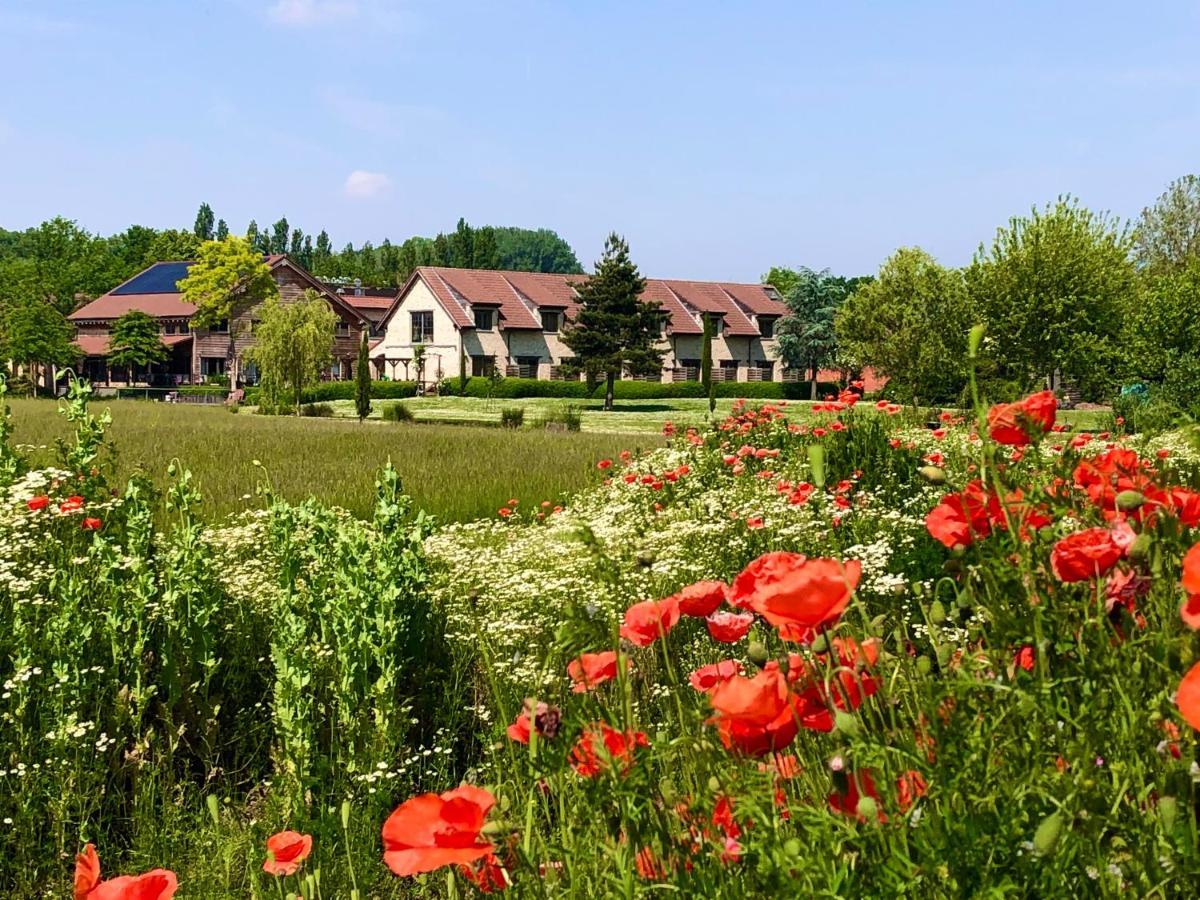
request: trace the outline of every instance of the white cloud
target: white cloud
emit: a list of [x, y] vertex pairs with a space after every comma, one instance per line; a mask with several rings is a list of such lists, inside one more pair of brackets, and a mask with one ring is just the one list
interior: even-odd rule
[[376, 196], [388, 190], [392, 185], [391, 179], [387, 175], [363, 170], [354, 170], [346, 179], [344, 189], [347, 196], [358, 198], [368, 198]]
[[355, 18], [359, 13], [359, 6], [357, 0], [277, 0], [268, 11], [268, 16], [277, 23], [288, 26], [305, 27], [330, 23]]

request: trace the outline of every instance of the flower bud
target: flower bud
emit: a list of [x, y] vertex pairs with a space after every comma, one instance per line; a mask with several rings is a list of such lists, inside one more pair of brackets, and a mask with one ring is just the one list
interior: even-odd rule
[[843, 710], [836, 710], [834, 717], [835, 728], [837, 732], [852, 736], [858, 733], [860, 729], [859, 721], [855, 716]]
[[766, 645], [759, 641], [753, 641], [749, 644], [748, 651], [748, 657], [753, 664], [760, 667], [764, 666], [770, 657], [769, 651]]
[[1176, 823], [1178, 814], [1178, 803], [1175, 797], [1169, 796], [1162, 796], [1158, 802], [1158, 810], [1164, 829], [1168, 832], [1172, 831]]
[[719, 779], [715, 775], [708, 778], [708, 788], [711, 793], [718, 793], [721, 789], [721, 784]]
[[1143, 561], [1149, 557], [1152, 546], [1152, 538], [1150, 534], [1145, 532], [1138, 535], [1128, 549], [1127, 554], [1130, 559], [1136, 561]]
[[791, 858], [797, 858], [801, 855], [802, 849], [801, 842], [795, 838], [791, 838], [784, 842], [783, 847], [784, 853]]
[[1144, 495], [1140, 492], [1135, 490], [1123, 490], [1116, 495], [1115, 504], [1118, 510], [1125, 512], [1131, 512], [1137, 510], [1145, 503], [1146, 499]]
[[932, 661], [926, 656], [921, 656], [917, 658], [916, 667], [919, 674], [924, 675], [930, 674], [932, 667]]
[[878, 806], [875, 800], [869, 796], [862, 796], [859, 800], [856, 811], [860, 817], [868, 821], [873, 821], [877, 819], [878, 813]]
[[825, 653], [828, 649], [828, 640], [823, 632], [812, 641], [810, 646], [812, 651], [815, 653]]
[[934, 600], [930, 605], [928, 613], [929, 621], [935, 624], [940, 624], [946, 620], [946, 612], [943, 603], [939, 600]]
[[1038, 827], [1033, 838], [1033, 844], [1035, 852], [1042, 856], [1051, 854], [1055, 849], [1060, 838], [1064, 823], [1061, 813], [1054, 813], [1046, 818]]

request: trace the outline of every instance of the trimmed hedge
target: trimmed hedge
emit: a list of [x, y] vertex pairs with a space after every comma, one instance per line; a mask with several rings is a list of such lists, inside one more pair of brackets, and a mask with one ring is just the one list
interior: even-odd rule
[[586, 383], [579, 381], [557, 381], [517, 378], [503, 378], [493, 383], [486, 377], [473, 377], [468, 379], [464, 391], [458, 391], [459, 378], [445, 380], [440, 387], [441, 394], [480, 398], [515, 399], [538, 397], [550, 397], [585, 398], [589, 396]]
[[[325, 403], [337, 400], [354, 400], [356, 386], [354, 381], [333, 381], [320, 383], [315, 387], [302, 393], [302, 404]], [[412, 381], [372, 381], [370, 395], [372, 399], [383, 400], [406, 399], [416, 396], [416, 383]], [[247, 388], [245, 394], [245, 402], [252, 405], [258, 403], [260, 388]]]
[[[580, 381], [556, 381], [515, 378], [505, 378], [492, 384], [487, 378], [475, 377], [468, 380], [465, 392], [458, 391], [458, 379], [449, 379], [441, 385], [441, 394], [495, 399], [554, 398], [603, 399], [605, 386], [601, 382], [589, 393], [587, 383]], [[810, 397], [810, 382], [720, 382], [715, 385], [716, 397], [773, 400], [804, 400]], [[621, 380], [614, 383], [614, 400], [654, 400], [658, 399], [705, 398], [707, 394], [701, 382], [693, 381], [668, 383]], [[839, 386], [831, 382], [818, 382], [818, 399], [829, 393], [837, 393]]]

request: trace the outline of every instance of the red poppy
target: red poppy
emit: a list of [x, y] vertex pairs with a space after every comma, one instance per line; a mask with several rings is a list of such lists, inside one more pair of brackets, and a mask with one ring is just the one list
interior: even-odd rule
[[1023, 645], [1014, 653], [1014, 666], [1027, 672], [1031, 672], [1035, 669], [1036, 661], [1035, 648], [1031, 645]]
[[734, 643], [744, 638], [753, 625], [755, 617], [753, 613], [736, 613], [728, 611], [717, 611], [706, 618], [706, 628], [713, 639], [721, 643]]
[[622, 732], [601, 721], [585, 728], [570, 754], [570, 764], [577, 773], [584, 777], [595, 777], [608, 769], [611, 762], [622, 762], [621, 774], [626, 773], [633, 764], [635, 748], [649, 746], [646, 734], [639, 731]]
[[266, 844], [268, 855], [263, 864], [263, 871], [273, 875], [287, 876], [296, 873], [312, 850], [312, 837], [288, 830], [271, 835]]
[[660, 637], [665, 637], [678, 622], [680, 617], [679, 601], [674, 597], [669, 597], [659, 601], [650, 600], [641, 602], [630, 607], [625, 611], [623, 624], [620, 630], [620, 636], [637, 647], [647, 647]]
[[1193, 491], [1185, 488], [1173, 488], [1168, 492], [1168, 496], [1170, 505], [1181, 524], [1190, 527], [1200, 524], [1200, 492]]
[[32, 498], [27, 502], [28, 509], [31, 511], [39, 511], [47, 508], [50, 499], [44, 495], [40, 495]]
[[100, 860], [93, 844], [87, 843], [83, 852], [77, 855], [74, 879], [74, 900], [171, 900], [177, 889], [177, 878], [173, 872], [160, 868], [137, 876], [121, 876], [101, 882]]
[[995, 493], [985, 488], [980, 480], [976, 479], [968, 483], [960, 493], [946, 494], [926, 517], [926, 526], [931, 535], [949, 549], [970, 546], [976, 538], [985, 538], [990, 535], [993, 524], [1003, 525], [1004, 521], [1002, 509]]
[[1181, 583], [1184, 589], [1190, 594], [1200, 594], [1200, 543], [1196, 543], [1183, 558]]
[[764, 669], [752, 678], [735, 676], [716, 686], [708, 698], [716, 714], [709, 722], [717, 727], [719, 736], [724, 746], [752, 756], [761, 756], [783, 749], [795, 739], [799, 725], [800, 699], [791, 692], [783, 674], [776, 669]]
[[532, 705], [532, 701], [527, 699], [523, 710], [506, 730], [507, 736], [515, 742], [527, 745], [530, 741], [531, 729], [535, 727], [540, 739], [551, 739], [557, 735], [561, 719], [561, 711], [543, 702]]
[[[830, 794], [827, 799], [831, 809], [861, 821], [866, 821], [857, 809], [863, 796], [879, 801], [879, 795], [870, 772], [864, 771], [849, 775], [846, 779], [845, 787]], [[886, 822], [887, 818], [881, 808], [876, 812], [879, 823]]]
[[507, 507], [503, 507], [498, 510], [498, 516], [502, 518], [509, 518], [512, 514], [512, 510]]
[[705, 618], [714, 613], [725, 599], [727, 588], [724, 583], [715, 581], [700, 581], [684, 588], [674, 595], [678, 602], [679, 610], [683, 615], [700, 618]]
[[1024, 446], [1053, 428], [1057, 406], [1057, 401], [1052, 391], [1044, 391], [1029, 396], [1018, 402], [994, 406], [988, 413], [988, 424], [990, 437], [998, 443], [1013, 446]]
[[1180, 611], [1182, 619], [1186, 626], [1194, 630], [1200, 630], [1200, 594], [1190, 594], [1181, 606]]
[[81, 527], [83, 530], [96, 531], [102, 527], [102, 523], [101, 519], [94, 517], [85, 517], [81, 523]]
[[435, 870], [446, 865], [457, 864], [466, 865], [485, 857], [494, 851], [493, 845], [480, 837], [487, 815], [495, 803], [495, 798], [486, 790], [470, 785], [463, 786], [441, 794], [427, 793], [407, 800], [393, 811], [383, 825], [384, 862], [396, 875], [407, 876]]
[[1095, 505], [1110, 512], [1115, 509], [1116, 495], [1127, 490], [1135, 490], [1154, 495], [1158, 490], [1151, 481], [1152, 470], [1140, 459], [1135, 451], [1121, 448], [1113, 448], [1089, 460], [1085, 460], [1076, 467], [1073, 477], [1077, 486], [1084, 490]]
[[1200, 662], [1197, 662], [1187, 673], [1183, 678], [1176, 692], [1176, 704], [1184, 718], [1194, 729], [1200, 731]]
[[[567, 671], [573, 682], [573, 691], [580, 694], [617, 677], [618, 656], [615, 651], [604, 651], [599, 653], [585, 653], [568, 664]], [[624, 664], [627, 670], [630, 662], [625, 658]]]
[[79, 511], [84, 505], [84, 499], [80, 496], [76, 495], [72, 495], [59, 504], [59, 511], [65, 513]]
[[1083, 530], [1063, 538], [1056, 543], [1051, 552], [1050, 562], [1055, 575], [1062, 581], [1068, 583], [1085, 581], [1103, 576], [1124, 556], [1124, 548], [1118, 545], [1110, 528], [1097, 527]]
[[857, 710], [866, 698], [878, 692], [879, 683], [872, 671], [878, 659], [880, 641], [876, 638], [867, 639], [861, 643], [849, 638], [834, 638], [832, 642], [836, 667], [833, 681], [827, 685], [824, 673], [828, 654], [817, 655], [819, 664], [814, 671], [799, 654], [789, 654], [788, 681], [801, 699], [799, 718], [803, 728], [827, 733], [833, 731], [834, 723], [832, 709], [845, 710]]
[[603, 459], [597, 462], [597, 468], [601, 470], [605, 470], [610, 469], [613, 463], [611, 459]]
[[907, 770], [900, 775], [897, 780], [897, 805], [902, 813], [907, 813], [913, 804], [915, 800], [926, 795], [928, 788], [928, 784], [921, 774], [915, 770]]
[[812, 629], [837, 620], [848, 604], [861, 575], [861, 564], [855, 560], [844, 562], [832, 559], [809, 559], [801, 554], [773, 551], [753, 561], [735, 579], [730, 592], [730, 600], [734, 605], [755, 611], [779, 630], [780, 637], [786, 640], [807, 640]]
[[689, 682], [693, 688], [700, 692], [707, 693], [723, 682], [735, 676], [742, 674], [744, 667], [740, 661], [729, 659], [700, 667], [689, 675]]

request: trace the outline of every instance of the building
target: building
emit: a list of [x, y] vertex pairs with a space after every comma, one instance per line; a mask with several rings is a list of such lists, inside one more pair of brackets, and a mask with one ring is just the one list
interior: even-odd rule
[[[547, 379], [564, 378], [563, 364], [572, 362], [572, 352], [561, 339], [563, 327], [579, 309], [574, 286], [587, 276], [433, 267], [416, 268], [381, 320], [381, 336], [371, 351], [376, 374], [393, 379], [417, 378], [412, 353], [417, 344], [424, 348], [423, 380], [430, 383], [459, 374], [463, 358], [469, 375], [484, 376], [496, 371], [505, 376]], [[700, 380], [704, 315], [713, 317], [715, 328], [712, 350], [714, 380], [728, 381], [800, 380], [800, 373], [785, 371], [776, 356], [775, 323], [789, 311], [771, 285], [647, 279], [644, 300], [657, 301], [662, 311], [661, 346], [664, 352], [662, 373], [654, 381]]]
[[[189, 324], [197, 309], [183, 300], [176, 283], [185, 277], [192, 263], [187, 261], [158, 262], [68, 316], [77, 329], [76, 342], [85, 355], [81, 367], [83, 375], [96, 384], [123, 383], [129, 374], [108, 364], [109, 334], [115, 321], [130, 310], [141, 310], [159, 320], [162, 340], [172, 353], [166, 362], [155, 366], [153, 373], [143, 373], [143, 379], [164, 386], [202, 383], [211, 378], [226, 376], [238, 383], [252, 383], [257, 379], [252, 365], [243, 365], [244, 352], [252, 344], [255, 307], [236, 308], [233, 318], [210, 329], [192, 329]], [[351, 378], [363, 330], [370, 327], [370, 318], [285, 255], [274, 255], [264, 258], [276, 282], [283, 302], [297, 301], [308, 288], [319, 292], [338, 317], [334, 349], [334, 362], [326, 376], [334, 380]]]

